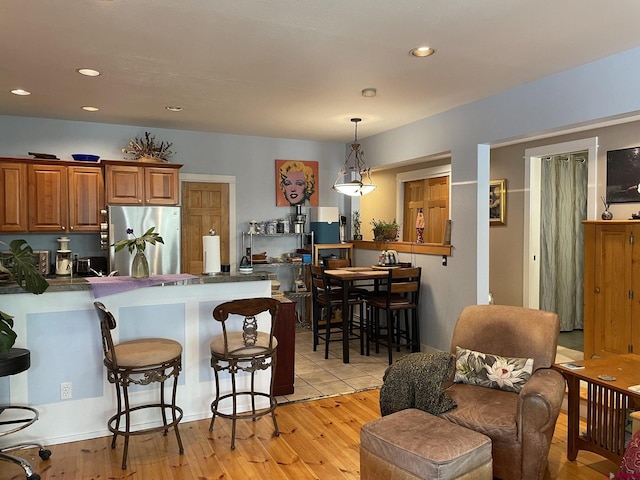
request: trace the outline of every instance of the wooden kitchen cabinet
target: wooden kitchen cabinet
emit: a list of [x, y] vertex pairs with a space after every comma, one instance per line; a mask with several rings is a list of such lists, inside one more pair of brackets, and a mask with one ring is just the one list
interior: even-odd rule
[[584, 223], [584, 358], [588, 358], [630, 353], [640, 353], [640, 244], [640, 221], [589, 221]]
[[0, 232], [26, 232], [28, 228], [27, 199], [27, 165], [23, 163], [3, 163], [0, 164]]
[[93, 232], [100, 231], [100, 224], [102, 220], [100, 212], [105, 207], [104, 184], [104, 179], [101, 167], [79, 166], [68, 167], [69, 191], [68, 201], [69, 223], [69, 230], [76, 232]]
[[105, 168], [107, 204], [114, 205], [177, 205], [179, 200], [179, 170], [182, 165], [172, 164], [139, 165], [140, 162], [107, 161]]
[[96, 232], [100, 230], [100, 211], [104, 206], [104, 184], [102, 171], [101, 167], [85, 166], [76, 166], [38, 164], [28, 166], [28, 204], [29, 218], [28, 231], [33, 232]]
[[62, 165], [48, 165], [39, 164], [35, 165], [28, 165], [28, 204], [29, 232], [55, 232], [66, 231], [68, 226], [68, 184], [67, 167]]

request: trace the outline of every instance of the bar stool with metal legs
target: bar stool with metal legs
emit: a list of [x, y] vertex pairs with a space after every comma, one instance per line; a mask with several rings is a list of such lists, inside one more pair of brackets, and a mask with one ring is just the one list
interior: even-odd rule
[[[6, 405], [0, 404], [0, 438], [24, 429], [33, 424], [40, 417], [38, 412], [34, 407], [15, 405]], [[20, 465], [25, 472], [27, 480], [39, 480], [40, 476], [34, 472], [29, 462], [20, 457], [10, 455], [6, 452], [14, 450], [35, 447], [39, 449], [38, 453], [41, 459], [45, 460], [49, 459], [51, 452], [39, 443], [30, 442], [4, 446], [0, 446], [0, 460], [14, 463]], [[16, 374], [27, 370], [30, 366], [30, 351], [23, 348], [12, 348], [7, 352], [0, 354], [0, 376], [7, 376]], [[23, 418], [5, 417], [12, 414], [12, 412], [27, 415]], [[17, 417], [23, 417], [21, 414]]]
[[[280, 436], [275, 413], [277, 401], [273, 393], [274, 376], [276, 365], [276, 351], [278, 342], [274, 334], [274, 329], [281, 304], [279, 300], [271, 298], [254, 298], [237, 300], [219, 304], [213, 311], [213, 316], [221, 325], [223, 333], [213, 338], [210, 344], [211, 354], [211, 365], [215, 373], [216, 395], [211, 405], [212, 417], [209, 430], [213, 431], [216, 416], [232, 419], [231, 450], [235, 449], [236, 420], [241, 419], [256, 419], [264, 415], [271, 414], [275, 429], [275, 436]], [[269, 391], [256, 391], [255, 378], [257, 372], [270, 368]], [[227, 371], [231, 380], [231, 392], [221, 395], [220, 372]], [[270, 325], [267, 331], [258, 330], [257, 316], [265, 311], [270, 313]], [[250, 389], [238, 390], [237, 382], [245, 383], [236, 376], [243, 372], [250, 374]], [[245, 412], [238, 412], [238, 400], [240, 396], [247, 397], [251, 402], [251, 409]], [[267, 397], [268, 407], [256, 411], [256, 400], [260, 397]], [[227, 399], [231, 399], [231, 413], [227, 413], [229, 409]], [[240, 329], [232, 324], [241, 323]]]
[[[113, 434], [111, 448], [115, 448], [118, 435], [124, 436], [124, 448], [122, 462], [122, 469], [127, 469], [127, 460], [129, 437], [160, 431], [166, 436], [169, 429], [174, 428], [180, 454], [184, 453], [183, 445], [180, 436], [178, 425], [184, 415], [182, 409], [176, 405], [176, 399], [178, 376], [181, 369], [182, 347], [180, 343], [170, 339], [158, 338], [150, 338], [127, 341], [114, 345], [110, 331], [116, 328], [116, 321], [110, 311], [100, 302], [93, 302], [100, 320], [104, 358], [108, 381], [116, 386], [117, 406], [117, 413], [110, 418], [107, 423], [108, 428]], [[146, 385], [155, 382], [160, 382], [159, 403], [145, 404], [132, 407], [130, 404], [129, 389], [130, 384]], [[131, 412], [149, 409], [160, 410], [162, 425], [131, 431]], [[165, 401], [165, 381], [173, 377], [173, 385], [170, 403]], [[167, 418], [167, 411], [172, 416], [169, 422]]]

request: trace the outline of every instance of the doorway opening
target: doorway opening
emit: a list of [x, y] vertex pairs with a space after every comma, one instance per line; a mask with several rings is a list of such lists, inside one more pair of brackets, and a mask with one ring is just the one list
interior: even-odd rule
[[[579, 152], [586, 152], [586, 161], [588, 166], [587, 181], [587, 207], [586, 220], [596, 219], [597, 201], [597, 136], [586, 139], [538, 147], [525, 150], [525, 218], [526, 218], [524, 231], [523, 306], [536, 309], [540, 308], [541, 255], [542, 251], [541, 238], [542, 211], [541, 207], [542, 187], [542, 163], [545, 158], [557, 156], [567, 156], [572, 153]], [[575, 337], [580, 336], [582, 331], [578, 330], [571, 335], [570, 343], [575, 346], [578, 341]], [[570, 335], [565, 335], [568, 340]]]
[[217, 235], [221, 235], [221, 264], [228, 263], [232, 272], [236, 270], [237, 235], [235, 229], [230, 227], [236, 225], [236, 181], [234, 176], [180, 174], [180, 193], [182, 212], [182, 273], [199, 274], [203, 272], [202, 236], [209, 235], [209, 229], [216, 229]]

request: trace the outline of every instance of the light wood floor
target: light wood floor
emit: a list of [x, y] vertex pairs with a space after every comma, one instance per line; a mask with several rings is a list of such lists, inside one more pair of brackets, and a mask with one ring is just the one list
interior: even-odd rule
[[[208, 431], [209, 420], [181, 424], [181, 434], [185, 449], [184, 455], [179, 455], [175, 437], [172, 433], [164, 438], [160, 433], [131, 439], [127, 471], [121, 470], [122, 443], [120, 439], [115, 450], [110, 449], [110, 437], [50, 446], [52, 457], [47, 461], [40, 461], [35, 451], [21, 451], [44, 480], [113, 480], [117, 479], [138, 480], [198, 480], [221, 479], [229, 480], [296, 479], [359, 479], [359, 431], [363, 424], [380, 416], [379, 403], [379, 389], [312, 401], [282, 405], [276, 411], [281, 434], [278, 438], [273, 436], [273, 424], [270, 417], [263, 417], [256, 422], [246, 421], [238, 422], [235, 452], [230, 450], [230, 421], [218, 418], [213, 434]], [[601, 480], [617, 469], [615, 465], [599, 456], [588, 452], [580, 452], [576, 462], [566, 461], [566, 415], [562, 412], [558, 421], [550, 454], [547, 479], [574, 480]], [[0, 461], [0, 479], [25, 479], [23, 471], [15, 466]]]

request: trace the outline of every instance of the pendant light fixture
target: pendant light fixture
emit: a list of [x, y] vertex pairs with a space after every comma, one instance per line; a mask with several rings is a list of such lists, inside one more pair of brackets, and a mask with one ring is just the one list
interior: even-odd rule
[[358, 196], [365, 195], [374, 191], [378, 187], [372, 183], [370, 172], [370, 168], [366, 167], [364, 159], [364, 153], [358, 141], [357, 134], [357, 126], [361, 119], [352, 117], [351, 121], [355, 123], [355, 137], [354, 141], [351, 145], [351, 149], [343, 165], [340, 170], [332, 188], [338, 192], [350, 196]]

